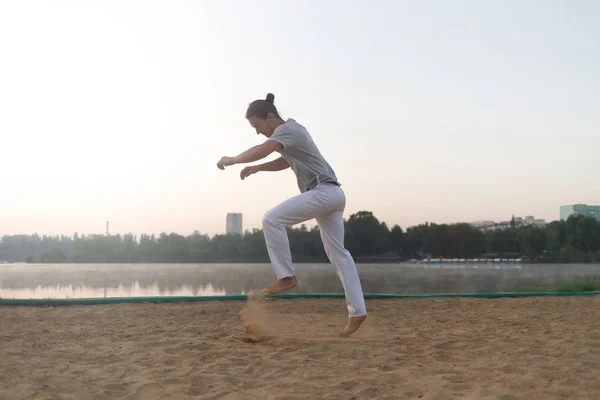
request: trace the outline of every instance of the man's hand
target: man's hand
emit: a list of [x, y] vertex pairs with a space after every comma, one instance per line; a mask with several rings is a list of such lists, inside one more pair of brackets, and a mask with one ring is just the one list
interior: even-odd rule
[[254, 166], [250, 166], [246, 167], [240, 172], [240, 176], [241, 180], [243, 180], [247, 177], [255, 173], [260, 171], [260, 166], [256, 165]]
[[233, 157], [229, 157], [225, 156], [218, 161], [217, 166], [219, 169], [223, 170], [225, 166], [233, 165], [232, 158]]

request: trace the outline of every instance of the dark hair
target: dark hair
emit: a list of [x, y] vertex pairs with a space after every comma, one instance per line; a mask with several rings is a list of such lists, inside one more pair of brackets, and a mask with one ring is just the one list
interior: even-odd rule
[[281, 118], [274, 104], [274, 96], [272, 93], [268, 93], [265, 100], [261, 100], [263, 99], [253, 101], [248, 107], [246, 114], [246, 118], [248, 119], [253, 116], [263, 119], [267, 118], [268, 113], [272, 113], [276, 117]]

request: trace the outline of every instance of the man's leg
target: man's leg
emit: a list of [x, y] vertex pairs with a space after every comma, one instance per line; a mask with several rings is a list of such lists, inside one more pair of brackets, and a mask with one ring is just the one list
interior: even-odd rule
[[334, 211], [317, 218], [322, 240], [327, 256], [336, 269], [344, 289], [347, 307], [350, 317], [344, 331], [340, 333], [340, 336], [348, 336], [355, 332], [366, 318], [367, 314], [364, 297], [356, 265], [350, 253], [344, 246], [344, 230], [343, 215], [342, 211]]
[[290, 246], [286, 230], [286, 227], [298, 224], [317, 217], [328, 212], [329, 206], [325, 197], [319, 196], [317, 192], [311, 191], [295, 196], [285, 201], [267, 212], [264, 216], [262, 222], [263, 228], [268, 254], [277, 278], [276, 282], [264, 291], [270, 294], [276, 294], [295, 287], [297, 283], [292, 263]]

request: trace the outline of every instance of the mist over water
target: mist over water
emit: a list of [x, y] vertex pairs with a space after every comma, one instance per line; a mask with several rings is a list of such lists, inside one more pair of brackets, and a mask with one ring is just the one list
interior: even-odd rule
[[[267, 286], [276, 279], [270, 264], [10, 264], [0, 266], [0, 298], [93, 298], [116, 297], [186, 296], [212, 296], [244, 294]], [[453, 265], [435, 267], [419, 264], [357, 264], [364, 293], [457, 293], [496, 292], [510, 290], [523, 283], [548, 284], [566, 279], [600, 274], [600, 265], [586, 264], [547, 264]], [[290, 293], [344, 293], [333, 264], [295, 264], [299, 285]]]

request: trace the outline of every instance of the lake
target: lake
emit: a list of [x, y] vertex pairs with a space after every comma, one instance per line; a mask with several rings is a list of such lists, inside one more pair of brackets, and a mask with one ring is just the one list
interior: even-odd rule
[[[255, 289], [266, 287], [274, 281], [275, 276], [269, 264], [2, 264], [0, 268], [0, 297], [25, 299], [56, 298], [152, 297], [157, 296], [212, 296], [245, 294]], [[596, 264], [462, 264], [434, 266], [423, 264], [398, 263], [394, 264], [357, 264], [365, 293], [457, 293], [494, 292], [510, 290], [522, 283], [548, 284], [559, 280], [600, 274], [600, 265]], [[333, 265], [321, 264], [295, 264], [299, 285], [289, 293], [344, 293]]]

